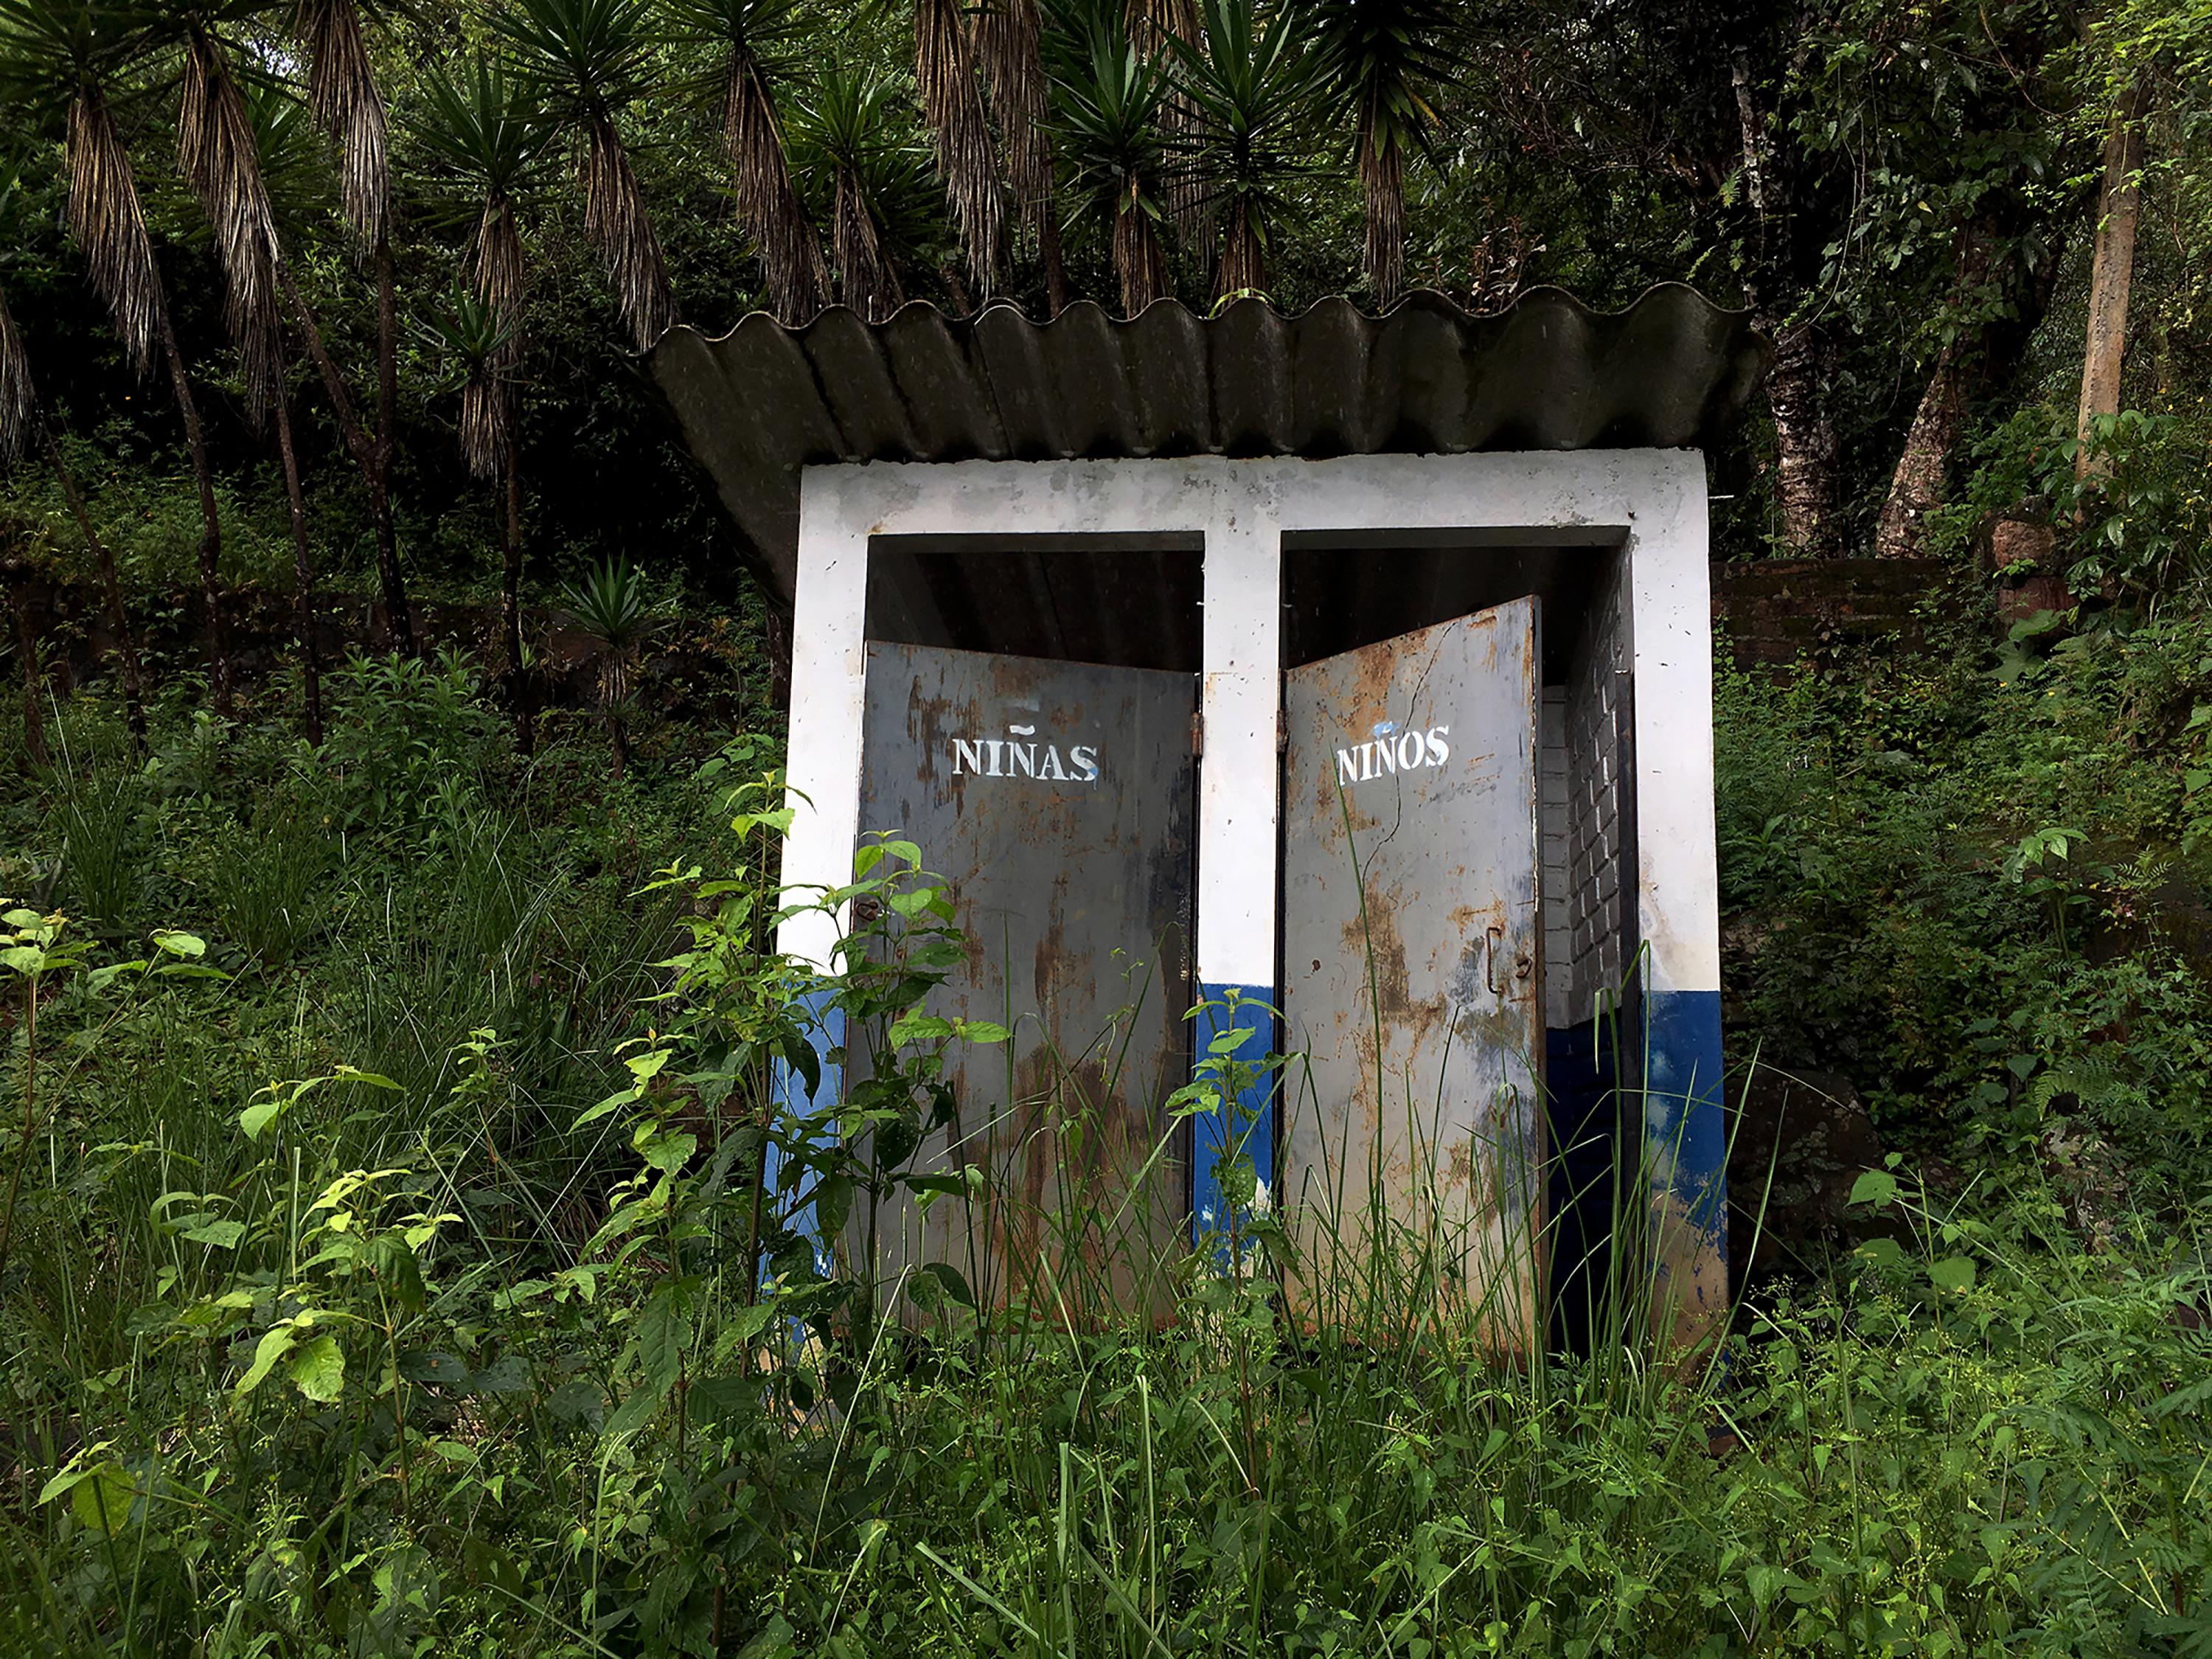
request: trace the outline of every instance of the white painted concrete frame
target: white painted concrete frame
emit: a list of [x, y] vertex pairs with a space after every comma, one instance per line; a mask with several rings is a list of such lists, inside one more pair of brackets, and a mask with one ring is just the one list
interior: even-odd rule
[[[799, 811], [786, 855], [786, 883], [828, 888], [848, 882], [859, 817], [868, 548], [871, 536], [1193, 533], [1205, 538], [1202, 714], [1208, 759], [1200, 815], [1199, 966], [1203, 981], [1264, 984], [1272, 979], [1277, 823], [1274, 738], [1281, 687], [1280, 557], [1285, 532], [1565, 531], [1625, 532], [1631, 575], [1638, 775], [1639, 927], [1655, 990], [1718, 990], [1706, 518], [1703, 459], [1692, 451], [1638, 451], [1238, 460], [1221, 459], [862, 465], [808, 468], [802, 479], [788, 770]], [[781, 947], [825, 967], [837, 933], [830, 917], [810, 914], [787, 921]]]
[[[1634, 694], [1638, 927], [1654, 1037], [1688, 1019], [1698, 1030], [1679, 1055], [1652, 1054], [1651, 1075], [1679, 1073], [1680, 1109], [1646, 1130], [1654, 1144], [1671, 1132], [1654, 1208], [1697, 1237], [1658, 1254], [1694, 1304], [1717, 1310], [1717, 1170], [1718, 949], [1705, 471], [1695, 451], [1627, 450], [1461, 455], [840, 465], [807, 469], [802, 476], [787, 774], [797, 811], [782, 872], [787, 887], [829, 890], [849, 882], [859, 821], [869, 539], [878, 536], [1198, 534], [1204, 544], [1201, 714], [1205, 751], [1199, 817], [1197, 964], [1202, 986], [1273, 988], [1279, 801], [1276, 734], [1281, 696], [1281, 559], [1286, 532], [1589, 532], [1593, 544], [1620, 544], [1628, 562]], [[846, 919], [815, 912], [787, 919], [777, 940], [784, 953], [828, 968]]]

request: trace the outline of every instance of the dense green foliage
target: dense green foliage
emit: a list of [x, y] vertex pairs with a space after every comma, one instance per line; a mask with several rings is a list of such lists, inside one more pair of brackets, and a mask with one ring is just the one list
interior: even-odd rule
[[[792, 1228], [800, 1175], [826, 1212], [896, 1188], [933, 1105], [934, 1054], [962, 1040], [908, 1013], [945, 962], [936, 898], [896, 849], [860, 879], [885, 899], [878, 936], [829, 987], [878, 1056], [830, 1144], [763, 1108], [769, 1062], [801, 1054], [811, 979], [763, 956], [760, 744], [685, 761], [682, 730], [646, 726], [627, 783], [586, 726], [521, 761], [460, 666], [349, 669], [319, 754], [268, 726], [163, 715], [143, 762], [98, 700], [80, 696], [54, 735], [69, 758], [9, 806], [8, 884], [72, 919], [10, 918], [11, 1102], [29, 1112], [5, 1274], [8, 1642], [25, 1650], [337, 1653], [2193, 1653], [2212, 1613], [2206, 1480], [2202, 978], [2164, 942], [2125, 932], [2142, 888], [2108, 866], [2122, 847], [2198, 850], [2206, 823], [2169, 763], [2204, 765], [2207, 639], [2182, 625], [1985, 665], [1727, 684], [1723, 706], [1725, 871], [1733, 915], [1757, 920], [1737, 1039], [1792, 1056], [1844, 1053], [1912, 1161], [1857, 1185], [1866, 1245], [1833, 1273], [1747, 1307], [1723, 1361], [1684, 1375], [1629, 1350], [1499, 1372], [1468, 1364], [1469, 1336], [1418, 1284], [1369, 1304], [1358, 1328], [1302, 1336], [1252, 1285], [1164, 1260], [1182, 1317], [1165, 1334], [1069, 1329], [1052, 1285], [979, 1322], [960, 1271], [873, 1287], [849, 1261], [821, 1267]], [[2140, 1190], [2114, 1205], [2033, 1151], [2051, 1127], [2124, 1149]], [[867, 1316], [877, 1294], [915, 1305], [913, 1335]], [[1922, 1157], [1953, 1170], [1935, 1196], [1909, 1178]]]
[[[1617, 0], [819, 3], [803, 0], [477, 0], [457, 8], [0, 0], [0, 428], [22, 452], [0, 485], [0, 557], [31, 721], [5, 723], [0, 865], [0, 1652], [82, 1654], [2211, 1654], [2212, 681], [2203, 300], [2212, 19], [2202, 2]], [[755, 307], [1105, 304], [1440, 290], [1479, 310], [1549, 281], [1612, 307], [1666, 279], [1749, 307], [1778, 346], [1765, 405], [1711, 463], [1717, 555], [1918, 553], [1939, 568], [1924, 654], [1838, 651], [1782, 678], [1720, 665], [1720, 809], [1730, 1075], [1765, 1062], [1846, 1075], [1893, 1156], [1858, 1178], [1836, 1257], [1747, 1290], [1722, 1352], [1683, 1358], [1648, 1342], [1632, 1279], [1612, 1285], [1626, 1340], [1500, 1368], [1418, 1272], [1318, 1336], [1208, 1252], [1154, 1254], [1075, 1207], [1039, 1217], [1068, 1273], [1136, 1274], [1176, 1317], [1143, 1331], [1070, 1319], [1083, 1287], [1042, 1275], [1000, 1309], [951, 1263], [894, 1284], [808, 1246], [800, 1219], [1004, 1197], [916, 1167], [949, 1044], [994, 1040], [915, 1013], [952, 951], [923, 849], [884, 846], [855, 878], [873, 920], [829, 976], [769, 953], [776, 743], [743, 548], [678, 445], [634, 350], [674, 313], [712, 331]], [[317, 586], [505, 605], [485, 652], [356, 659], [329, 678], [321, 740], [297, 736], [305, 662], [211, 677], [204, 609]], [[2077, 416], [2108, 150], [2135, 143], [2142, 205], [2118, 404]], [[672, 611], [736, 617], [747, 730], [708, 733], [640, 692]], [[863, 1034], [831, 1137], [778, 1098], [776, 1066], [809, 1071], [825, 1001]], [[557, 604], [597, 682], [535, 707], [524, 673], [555, 646], [530, 598]], [[115, 612], [143, 644], [145, 733], [130, 729]], [[88, 600], [26, 643], [35, 597], [58, 586]], [[2034, 576], [2043, 599], [1997, 623], [1990, 591]], [[1237, 1080], [1220, 1059], [1173, 1106], [1189, 1112]], [[204, 504], [179, 383], [206, 427]], [[291, 513], [276, 401], [304, 483]], [[1237, 1249], [1291, 1248], [1264, 1213]]]

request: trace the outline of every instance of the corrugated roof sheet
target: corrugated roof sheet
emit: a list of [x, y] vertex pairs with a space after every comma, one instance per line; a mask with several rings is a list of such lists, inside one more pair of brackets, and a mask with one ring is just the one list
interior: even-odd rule
[[1040, 324], [1003, 301], [960, 319], [915, 301], [878, 325], [837, 307], [797, 327], [755, 313], [719, 338], [679, 325], [655, 347], [651, 365], [687, 436], [776, 589], [788, 599], [795, 573], [800, 468], [836, 462], [1219, 455], [1249, 456], [1709, 446], [1744, 407], [1764, 372], [1769, 349], [1743, 313], [1723, 310], [1683, 285], [1663, 284], [1619, 313], [1595, 313], [1559, 289], [1532, 289], [1497, 314], [1473, 315], [1439, 294], [1415, 293], [1376, 319], [1334, 297], [1291, 317], [1254, 298], [1202, 318], [1176, 301], [1160, 301], [1126, 321], [1085, 301]]

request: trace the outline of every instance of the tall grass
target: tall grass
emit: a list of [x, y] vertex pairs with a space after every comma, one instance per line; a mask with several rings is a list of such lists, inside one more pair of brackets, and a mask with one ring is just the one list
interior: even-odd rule
[[[714, 848], [734, 886], [650, 880], [654, 866], [705, 856], [675, 828], [627, 854], [598, 831], [508, 809], [521, 789], [436, 793], [437, 766], [328, 786], [343, 831], [325, 923], [280, 960], [231, 930], [190, 876], [262, 774], [234, 754], [184, 792], [146, 785], [156, 861], [139, 903], [204, 932], [224, 980], [60, 977], [40, 1007], [40, 1133], [0, 1143], [24, 1168], [26, 1200], [0, 1297], [8, 1393], [0, 1412], [0, 1650], [69, 1654], [1358, 1655], [2196, 1652], [2211, 1624], [2203, 1237], [2188, 1216], [2087, 1255], [2033, 1176], [1942, 1202], [1887, 1170], [1861, 1184], [1876, 1241], [1818, 1280], [1740, 1310], [1725, 1351], [1685, 1369], [1648, 1317], [1648, 1280], [1615, 1263], [1584, 1358], [1534, 1345], [1502, 1362], [1485, 1309], [1441, 1265], [1465, 1254], [1449, 1228], [1365, 1229], [1321, 1255], [1293, 1194], [1239, 1215], [1228, 1253], [1141, 1224], [1144, 1184], [1182, 1180], [1182, 1111], [1216, 1109], [1262, 1079], [1223, 1068], [1175, 1103], [1123, 1173], [1138, 1200], [1106, 1206], [1081, 1144], [1121, 1081], [1098, 1054], [1061, 1055], [1047, 1101], [988, 1102], [1048, 1160], [1036, 1202], [992, 1174], [936, 1200], [954, 1236], [1027, 1205], [1005, 1291], [965, 1299], [853, 1226], [823, 1280], [792, 1230], [829, 1179], [888, 1182], [872, 1138], [908, 1109], [881, 1103], [808, 1152], [768, 1083], [813, 990], [863, 1006], [920, 1125], [949, 1038], [890, 1035], [928, 977], [896, 955], [802, 987], [771, 961], [761, 836]], [[27, 1039], [14, 983], [3, 1120], [20, 1122]], [[1276, 1273], [1304, 1274], [1326, 1317], [1292, 1316]], [[1624, 1142], [1615, 1193], [1644, 1191], [1636, 1146]], [[691, 808], [640, 799], [641, 821]], [[1161, 993], [1134, 981], [1125, 1019]]]

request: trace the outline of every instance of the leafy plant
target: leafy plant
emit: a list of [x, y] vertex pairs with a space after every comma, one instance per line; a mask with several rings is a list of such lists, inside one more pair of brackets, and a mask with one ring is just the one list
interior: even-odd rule
[[622, 778], [629, 758], [629, 738], [623, 712], [630, 695], [633, 674], [641, 646], [656, 625], [641, 570], [625, 561], [609, 560], [563, 592], [568, 606], [599, 648], [599, 696], [613, 756], [615, 777]]

